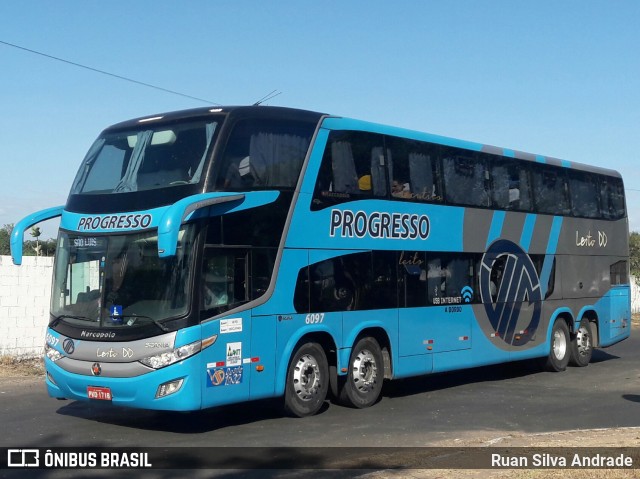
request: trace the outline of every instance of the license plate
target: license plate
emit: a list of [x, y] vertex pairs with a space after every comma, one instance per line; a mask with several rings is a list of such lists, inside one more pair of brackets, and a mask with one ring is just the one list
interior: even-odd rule
[[88, 386], [87, 389], [88, 399], [100, 400], [111, 401], [112, 399], [112, 394], [110, 388], [102, 387], [98, 387]]

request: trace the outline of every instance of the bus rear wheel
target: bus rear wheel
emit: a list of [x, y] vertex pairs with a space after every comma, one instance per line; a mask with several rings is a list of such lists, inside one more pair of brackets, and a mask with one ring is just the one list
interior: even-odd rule
[[575, 366], [584, 367], [588, 365], [592, 357], [593, 349], [591, 327], [589, 320], [583, 319], [574, 337], [571, 342], [571, 354], [570, 363]]
[[339, 393], [339, 401], [344, 405], [357, 408], [365, 408], [374, 404], [380, 396], [384, 377], [384, 369], [381, 349], [375, 338], [365, 337], [359, 340], [352, 350], [349, 362], [349, 371], [342, 383]]
[[551, 338], [550, 351], [546, 363], [546, 369], [550, 371], [557, 372], [564, 371], [569, 363], [570, 355], [570, 339], [568, 326], [564, 320], [560, 319], [555, 321], [552, 331]]
[[305, 343], [298, 348], [294, 354], [289, 365], [285, 390], [285, 412], [291, 416], [302, 417], [314, 415], [322, 406], [326, 398], [329, 384], [329, 375], [327, 358], [323, 349], [318, 343]]

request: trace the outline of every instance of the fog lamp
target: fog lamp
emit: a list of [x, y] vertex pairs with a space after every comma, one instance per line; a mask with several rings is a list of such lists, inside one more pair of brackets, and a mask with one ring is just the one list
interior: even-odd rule
[[158, 387], [156, 395], [156, 399], [168, 396], [177, 392], [180, 390], [184, 382], [184, 378], [176, 379], [162, 384]]

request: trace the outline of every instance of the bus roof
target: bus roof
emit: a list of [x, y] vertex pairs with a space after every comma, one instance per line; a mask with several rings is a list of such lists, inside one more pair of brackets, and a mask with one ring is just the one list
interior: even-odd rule
[[340, 129], [364, 131], [430, 142], [446, 146], [450, 146], [512, 158], [563, 167], [620, 178], [620, 173], [615, 170], [561, 159], [478, 143], [402, 128], [364, 121], [307, 110], [285, 107], [263, 106], [212, 106], [168, 112], [131, 119], [112, 125], [104, 130], [108, 131], [135, 128], [146, 122], [156, 122], [169, 123], [221, 114], [231, 117], [235, 120], [243, 118], [270, 117], [278, 119], [298, 119], [304, 121], [317, 122], [325, 118], [322, 126], [331, 129]]
[[110, 126], [105, 130], [118, 130], [132, 128], [137, 128], [142, 124], [149, 122], [170, 122], [201, 118], [214, 115], [227, 115], [232, 116], [236, 119], [247, 117], [255, 118], [266, 117], [294, 119], [299, 119], [305, 121], [318, 122], [325, 114], [306, 110], [283, 107], [259, 106], [218, 106], [214, 107], [206, 107], [175, 111], [155, 114], [124, 121]]

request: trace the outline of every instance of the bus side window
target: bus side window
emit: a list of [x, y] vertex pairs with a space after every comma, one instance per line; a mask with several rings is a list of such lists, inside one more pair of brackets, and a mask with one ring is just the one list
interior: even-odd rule
[[394, 198], [409, 199], [424, 201], [442, 201], [442, 195], [439, 180], [440, 176], [437, 147], [423, 142], [392, 137], [387, 137], [386, 142], [390, 151], [388, 165], [391, 184], [391, 193]]
[[377, 196], [384, 197], [387, 193], [387, 181], [386, 165], [389, 152], [385, 152], [383, 148], [383, 136], [369, 133], [344, 131], [335, 131], [330, 134], [324, 154], [315, 188], [314, 201], [315, 206], [323, 204], [326, 199], [331, 199], [345, 201], [350, 199], [353, 195]]
[[427, 275], [425, 258], [425, 254], [421, 252], [417, 252], [401, 251], [398, 261], [398, 270], [399, 284], [401, 289], [400, 294], [400, 307], [419, 307], [427, 305]]
[[443, 198], [438, 180], [436, 179], [440, 178], [439, 165], [435, 152], [415, 151], [408, 154], [408, 159], [410, 176], [410, 180], [412, 197], [420, 200], [441, 202]]
[[628, 270], [628, 264], [626, 260], [622, 260], [610, 265], [610, 281], [611, 285], [629, 284], [629, 280], [627, 272]]
[[439, 304], [441, 299], [444, 295], [444, 291], [446, 287], [446, 269], [443, 269], [443, 265], [440, 258], [433, 258], [428, 260], [426, 272], [428, 301], [429, 304]]
[[575, 216], [591, 218], [597, 218], [600, 213], [599, 203], [598, 201], [599, 195], [597, 178], [591, 174], [574, 171], [569, 171], [569, 183], [572, 201], [572, 211]]
[[248, 269], [248, 251], [244, 249], [220, 249], [215, 247], [211, 248], [206, 247], [204, 253], [201, 283], [201, 311], [215, 310], [221, 312], [249, 300], [249, 292], [247, 287]]
[[308, 313], [310, 310], [310, 295], [309, 268], [305, 266], [305, 267], [299, 270], [294, 293], [294, 300], [293, 300], [295, 311], [298, 313]]
[[531, 191], [528, 170], [522, 163], [516, 163], [511, 160], [503, 160], [494, 156], [489, 156], [490, 174], [492, 182], [492, 201], [493, 207], [500, 209], [510, 210], [531, 211]]
[[391, 151], [387, 149], [386, 155], [382, 146], [374, 146], [371, 150], [371, 185], [374, 196], [383, 197], [387, 195], [387, 178], [386, 165], [392, 165], [393, 161]]
[[[555, 287], [556, 263], [556, 257], [552, 258], [551, 269], [548, 280], [546, 293], [544, 299], [548, 298], [553, 294]], [[545, 259], [545, 255], [529, 255], [533, 263], [537, 273], [542, 282], [542, 272], [544, 264]]]
[[[474, 265], [475, 259], [473, 255], [467, 254], [450, 254], [444, 253], [437, 256], [427, 256], [428, 260], [426, 273], [427, 285], [428, 303], [435, 305], [441, 304], [442, 298], [455, 298], [463, 301], [462, 295], [464, 287], [470, 287], [473, 291], [477, 291], [476, 279], [476, 275], [474, 271]], [[468, 302], [475, 302], [479, 298], [475, 292]]]
[[331, 190], [340, 193], [345, 193], [354, 194], [359, 192], [362, 186], [359, 182], [359, 178], [356, 169], [352, 150], [351, 143], [347, 141], [335, 141], [330, 144], [332, 172], [333, 174]]
[[[356, 309], [358, 297], [357, 282], [353, 275], [353, 262], [346, 260], [342, 257], [336, 257], [309, 266], [309, 298], [310, 312], [348, 311]], [[358, 254], [348, 256], [360, 256]], [[357, 273], [363, 274], [362, 270]]]
[[624, 190], [622, 180], [618, 178], [605, 177], [601, 177], [600, 182], [601, 206], [601, 217], [608, 219], [619, 219], [625, 217]]
[[379, 309], [394, 308], [398, 307], [398, 290], [397, 269], [395, 265], [397, 262], [397, 256], [395, 252], [381, 251], [374, 251], [371, 256], [372, 258], [372, 282], [367, 309]]
[[445, 154], [443, 159], [446, 199], [451, 204], [458, 205], [481, 206], [485, 207], [489, 206], [488, 173], [485, 163], [481, 157], [472, 156], [471, 152], [453, 149], [449, 149]]
[[536, 203], [536, 211], [543, 214], [564, 215], [570, 213], [568, 194], [568, 189], [565, 175], [563, 169], [554, 167], [541, 168], [533, 168], [533, 186], [534, 196]]
[[229, 258], [224, 255], [219, 255], [215, 249], [206, 249], [202, 272], [201, 310], [205, 311], [229, 304], [229, 298], [233, 296], [233, 291], [228, 288], [233, 285], [228, 283], [227, 278], [232, 276], [230, 264], [228, 264]]

